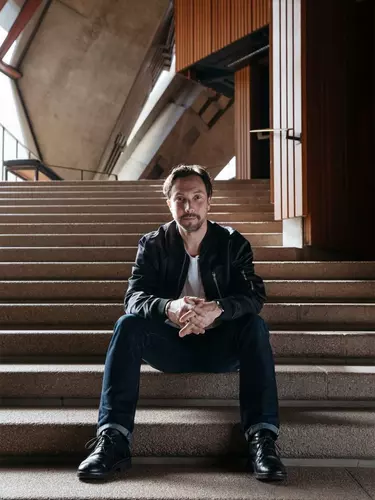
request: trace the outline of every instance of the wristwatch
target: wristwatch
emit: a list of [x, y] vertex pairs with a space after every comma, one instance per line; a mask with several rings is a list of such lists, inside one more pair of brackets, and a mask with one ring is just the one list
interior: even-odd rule
[[220, 310], [222, 315], [224, 312], [224, 310], [220, 302], [221, 301], [216, 300], [216, 302], [215, 300], [216, 304]]

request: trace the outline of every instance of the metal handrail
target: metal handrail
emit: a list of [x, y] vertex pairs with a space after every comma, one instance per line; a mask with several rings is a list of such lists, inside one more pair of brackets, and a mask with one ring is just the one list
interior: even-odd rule
[[78, 169], [78, 168], [55, 165], [44, 162], [44, 165], [48, 166], [50, 168], [58, 168], [72, 170], [81, 172], [81, 180], [83, 180], [83, 172], [90, 172], [101, 175], [114, 176], [116, 181], [118, 180], [118, 175], [113, 173], [109, 173], [101, 172], [95, 170], [83, 169]]
[[0, 122], [1, 136], [1, 162], [0, 166], [1, 170], [0, 175], [0, 180], [3, 181], [5, 180], [5, 167], [4, 163], [5, 159], [5, 140], [6, 134], [12, 138], [15, 142], [16, 149], [15, 154], [16, 159], [25, 159], [23, 158], [19, 158], [19, 145], [27, 152], [27, 159], [31, 159], [31, 158], [35, 159], [40, 160], [39, 156], [31, 150], [24, 144], [13, 134]]
[[277, 129], [273, 128], [253, 129], [249, 130], [249, 133], [255, 133], [258, 135], [258, 139], [263, 139], [268, 137], [262, 135], [265, 133], [282, 132], [286, 132], [286, 138], [290, 140], [293, 140], [301, 142], [302, 138], [301, 134], [298, 136], [290, 134], [290, 132], [295, 130], [294, 129], [290, 127], [288, 128], [283, 128]]
[[[5, 159], [5, 134], [9, 135], [15, 142], [16, 147], [15, 158], [13, 159], [19, 160], [26, 158], [19, 158], [19, 145], [27, 151], [28, 160], [32, 158], [41, 161], [40, 157], [32, 151], [24, 144], [13, 134], [0, 122], [0, 126], [2, 139], [1, 146], [1, 173], [0, 180], [2, 181], [6, 180], [4, 163]], [[40, 162], [50, 168], [57, 168], [78, 171], [81, 173], [81, 180], [84, 180], [84, 172], [90, 172], [95, 174], [106, 175], [109, 179], [112, 175], [117, 182], [119, 175], [111, 173], [99, 172], [95, 170], [84, 169], [80, 168], [69, 167], [58, 165], [54, 165], [43, 162]]]

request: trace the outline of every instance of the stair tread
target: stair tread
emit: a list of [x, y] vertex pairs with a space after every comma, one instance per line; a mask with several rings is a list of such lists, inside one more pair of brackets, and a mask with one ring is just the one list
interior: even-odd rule
[[[100, 363], [82, 363], [78, 361], [75, 363], [52, 363], [47, 361], [46, 363], [10, 363], [0, 365], [0, 373], [75, 373], [91, 373], [93, 372], [102, 373], [104, 368], [104, 362]], [[320, 374], [324, 373], [361, 374], [375, 374], [375, 365], [328, 365], [314, 364], [310, 365], [300, 364], [276, 364], [276, 372], [281, 373], [301, 374], [302, 373]], [[213, 373], [165, 373], [158, 370], [147, 364], [143, 364], [140, 371], [144, 374], [159, 374], [165, 377], [189, 377], [189, 375], [197, 376], [202, 375], [211, 375], [213, 378], [219, 374]], [[238, 377], [237, 372], [225, 373], [225, 376], [229, 376]]]
[[49, 463], [46, 467], [36, 466], [1, 467], [2, 500], [110, 500], [203, 500], [318, 500], [325, 498], [332, 500], [369, 500], [375, 489], [375, 470], [359, 468], [349, 470], [342, 468], [288, 467], [288, 480], [279, 487], [272, 484], [261, 483], [240, 468], [208, 467], [195, 467], [164, 465], [135, 465], [125, 474], [113, 481], [92, 484], [77, 480], [76, 473], [76, 466], [53, 466]]
[[[358, 325], [350, 324], [315, 324], [304, 324], [301, 322], [297, 324], [285, 325], [272, 325], [270, 329], [270, 334], [289, 335], [328, 335], [333, 336], [341, 335], [345, 336], [352, 335], [375, 334], [375, 329], [371, 328], [358, 328]], [[78, 335], [85, 334], [87, 335], [96, 334], [100, 335], [105, 334], [111, 335], [113, 330], [108, 327], [88, 324], [82, 327], [69, 325], [70, 324], [56, 326], [50, 325], [30, 325], [21, 324], [17, 325], [12, 325], [12, 328], [0, 327], [0, 336], [3, 334], [52, 334], [73, 334]], [[333, 329], [327, 329], [329, 325]]]
[[[340, 298], [340, 300], [334, 299], [323, 299], [320, 301], [313, 297], [309, 300], [304, 297], [299, 300], [295, 299], [285, 298], [285, 300], [278, 299], [273, 301], [269, 300], [264, 306], [264, 308], [277, 307], [307, 307], [338, 306], [342, 305], [350, 307], [366, 307], [371, 308], [375, 307], [375, 301], [370, 299], [353, 300], [352, 297], [346, 301]], [[123, 302], [118, 299], [111, 300], [105, 299], [101, 300], [97, 299], [93, 300], [77, 299], [57, 300], [41, 301], [30, 299], [30, 301], [23, 300], [18, 302], [13, 300], [0, 300], [0, 304], [8, 306], [17, 307], [36, 305], [43, 307], [55, 306], [56, 307], [69, 305], [75, 307], [91, 306], [96, 305], [104, 307], [115, 306], [122, 306]]]
[[[157, 425], [186, 425], [223, 424], [236, 424], [239, 419], [239, 409], [235, 407], [187, 407], [138, 407], [135, 420], [136, 424]], [[17, 408], [0, 407], [0, 426], [13, 425], [67, 425], [72, 424], [95, 425], [97, 421], [97, 409], [85, 408], [51, 408], [47, 407]], [[292, 407], [294, 408], [282, 407], [280, 410], [282, 422], [286, 425], [287, 421], [296, 422], [294, 421], [309, 422], [319, 424], [327, 420], [350, 424], [356, 423], [360, 425], [375, 425], [375, 409], [359, 408], [353, 409], [349, 408], [337, 409], [325, 408], [321, 409]]]

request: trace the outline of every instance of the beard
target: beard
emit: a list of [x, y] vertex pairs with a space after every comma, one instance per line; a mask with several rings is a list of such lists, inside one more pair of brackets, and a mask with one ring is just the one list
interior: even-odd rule
[[204, 223], [204, 219], [197, 215], [191, 218], [187, 218], [185, 215], [179, 219], [178, 223], [186, 232], [190, 233], [198, 231], [202, 226]]

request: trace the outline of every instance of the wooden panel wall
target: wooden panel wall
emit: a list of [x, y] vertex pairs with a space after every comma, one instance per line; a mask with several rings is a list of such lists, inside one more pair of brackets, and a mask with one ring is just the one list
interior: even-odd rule
[[307, 55], [305, 67], [304, 89], [304, 144], [307, 168], [309, 212], [306, 226], [306, 241], [313, 246], [335, 251], [349, 257], [375, 260], [375, 216], [374, 99], [374, 71], [375, 61], [374, 38], [374, 2], [367, 0], [360, 2], [349, 0], [338, 5], [336, 0], [305, 0], [303, 17], [307, 20], [303, 50]]
[[236, 40], [270, 23], [271, 13], [271, 0], [174, 0], [175, 10], [176, 45], [176, 70], [179, 71]]
[[303, 194], [305, 178], [303, 174], [302, 157], [302, 146], [301, 142], [290, 139], [286, 136], [300, 136], [302, 132], [302, 88], [301, 55], [301, 0], [272, 0], [272, 65], [270, 69], [272, 74], [272, 126], [275, 130], [273, 137], [272, 153], [273, 175], [273, 191], [276, 219], [290, 218], [305, 215], [306, 209]]
[[250, 146], [250, 109], [250, 74], [251, 68], [248, 66], [235, 73], [235, 94], [236, 96], [234, 104], [235, 108], [235, 143], [236, 165], [236, 178], [241, 179], [250, 179], [250, 161], [251, 157]]

